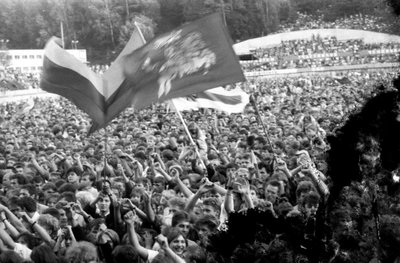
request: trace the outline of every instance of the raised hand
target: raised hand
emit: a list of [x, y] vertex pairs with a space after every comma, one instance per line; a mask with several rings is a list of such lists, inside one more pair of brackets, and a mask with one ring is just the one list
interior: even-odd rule
[[250, 186], [247, 180], [243, 180], [243, 182], [241, 183], [238, 182], [237, 185], [237, 191], [242, 194], [249, 194], [250, 192]]
[[127, 198], [123, 198], [121, 203], [123, 204], [127, 204], [125, 205], [129, 206], [130, 209], [133, 209], [137, 207], [132, 203], [130, 199]]
[[160, 245], [163, 249], [167, 248], [168, 246], [168, 241], [166, 237], [160, 234], [161, 235], [158, 235], [155, 239]]
[[83, 210], [80, 204], [78, 203], [74, 203], [72, 206], [75, 212], [79, 214], [83, 214], [84, 211]]
[[176, 182], [179, 178], [179, 172], [177, 168], [171, 168], [170, 173], [170, 175], [172, 179], [172, 181]]
[[144, 191], [143, 196], [142, 196], [145, 203], [147, 203], [151, 201], [153, 196], [154, 190], [150, 190], [152, 191]]
[[212, 188], [214, 185], [212, 182], [211, 183], [207, 177], [204, 177], [201, 181], [202, 186], [204, 185], [205, 187]]
[[133, 211], [130, 211], [124, 215], [124, 220], [126, 224], [134, 225], [135, 223], [135, 215]]
[[154, 163], [154, 166], [155, 170], [159, 171], [162, 170], [163, 170], [160, 163], [159, 162], [155, 162], [157, 163]]
[[285, 161], [279, 158], [277, 158], [277, 163], [275, 169], [276, 170], [285, 170], [287, 169], [287, 165]]
[[30, 224], [34, 223], [33, 222], [33, 221], [28, 215], [26, 212], [19, 212], [20, 217], [25, 221]]

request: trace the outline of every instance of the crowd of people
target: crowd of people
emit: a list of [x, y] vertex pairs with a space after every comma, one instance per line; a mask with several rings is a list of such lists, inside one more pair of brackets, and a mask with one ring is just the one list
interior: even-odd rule
[[328, 22], [323, 16], [316, 17], [308, 14], [298, 13], [298, 17], [294, 23], [282, 24], [280, 28], [277, 33], [289, 32], [302, 30], [317, 29], [325, 29], [329, 28], [336, 29], [350, 29], [371, 31], [376, 32], [389, 33], [391, 25], [385, 23], [379, 18], [374, 16], [368, 15], [358, 14], [340, 18], [332, 22]]
[[[323, 38], [317, 35], [309, 39], [302, 39], [286, 41], [282, 41], [280, 45], [275, 47], [262, 48], [251, 51], [256, 60], [242, 61], [242, 66], [245, 71], [261, 71], [281, 69], [303, 69], [349, 65], [357, 65], [396, 62], [399, 60], [399, 43], [384, 43], [368, 44], [364, 43], [362, 39], [356, 39], [343, 41], [339, 41], [336, 37], [327, 37]], [[365, 30], [376, 32], [389, 32], [390, 25], [382, 23], [377, 17], [361, 14], [339, 19], [333, 22], [326, 22], [323, 16], [316, 18], [310, 15], [299, 13], [296, 21], [291, 24], [283, 24], [281, 29], [274, 33], [292, 32], [293, 31], [313, 29], [328, 29], [333, 28]], [[40, 74], [24, 73], [16, 71], [11, 68], [4, 70], [0, 70], [0, 91], [24, 89], [39, 88]], [[109, 65], [90, 65], [91, 70], [100, 74], [108, 69]]]
[[[239, 114], [229, 114], [209, 109], [181, 113], [188, 126], [189, 137], [176, 113], [165, 104], [157, 104], [138, 112], [129, 108], [102, 130], [89, 135], [90, 119], [70, 102], [62, 98], [36, 98], [27, 112], [23, 104], [15, 102], [0, 105], [0, 263], [60, 263], [173, 262], [177, 263], [244, 262], [399, 262], [400, 254], [396, 249], [400, 243], [400, 212], [397, 195], [391, 199], [384, 198], [384, 189], [379, 194], [379, 202], [368, 181], [363, 180], [344, 187], [334, 204], [328, 205], [333, 182], [328, 173], [327, 154], [330, 148], [328, 137], [352, 114], [358, 111], [368, 99], [380, 92], [393, 89], [392, 79], [399, 73], [393, 69], [376, 71], [350, 71], [333, 76], [311, 75], [262, 79], [256, 77], [238, 85], [255, 99]], [[323, 39], [317, 36], [310, 41], [302, 40], [284, 42], [279, 47], [254, 51], [256, 56], [268, 59], [267, 63], [243, 66], [246, 71], [375, 63], [397, 61], [398, 54], [378, 54], [356, 57], [361, 50], [398, 49], [398, 44], [366, 45], [360, 40], [341, 42], [334, 38]], [[381, 31], [388, 25], [376, 24], [376, 18], [358, 15], [328, 24], [301, 14], [298, 21], [281, 32], [317, 28], [352, 28]], [[8, 71], [4, 79], [11, 79], [37, 88], [37, 80]], [[346, 56], [292, 59], [295, 57], [337, 52]], [[108, 66], [92, 66], [93, 71], [102, 73]], [[399, 182], [400, 174], [394, 172], [392, 180]]]
[[3, 68], [0, 68], [0, 92], [3, 92], [11, 90], [15, 90], [32, 89], [39, 88], [40, 74], [27, 73], [23, 73], [13, 69], [9, 67], [5, 68], [1, 67]]
[[261, 48], [251, 51], [256, 59], [243, 62], [242, 64], [246, 70], [254, 71], [296, 68], [305, 68], [326, 67], [350, 65], [375, 64], [379, 63], [398, 62], [399, 58], [399, 43], [391, 43], [365, 44], [361, 39], [357, 39], [342, 41], [338, 41], [335, 36], [322, 38], [318, 35], [313, 37], [309, 40], [305, 39], [282, 41], [279, 46], [267, 48]]
[[[258, 49], [251, 51], [255, 58], [253, 61], [246, 61], [242, 64], [245, 70], [254, 71], [258, 71], [294, 68], [308, 68], [350, 65], [370, 64], [392, 62], [398, 62], [399, 58], [399, 47], [398, 43], [388, 43], [366, 44], [360, 39], [341, 41], [334, 37], [329, 37], [323, 38], [319, 36], [313, 36], [310, 40], [302, 39], [287, 41], [282, 41], [279, 46]], [[361, 14], [339, 19], [332, 22], [326, 22], [323, 16], [316, 17], [310, 15], [299, 13], [297, 20], [293, 23], [283, 24], [281, 29], [275, 33], [281, 33], [314, 29], [351, 29], [371, 31], [376, 32], [389, 33], [390, 25], [381, 22], [377, 17]], [[376, 50], [380, 52], [371, 52]]]
[[[90, 120], [66, 99], [36, 99], [34, 107], [27, 113], [20, 113], [18, 103], [9, 103], [0, 106], [3, 118], [0, 124], [0, 263], [32, 262], [36, 263], [65, 262], [243, 262], [243, 247], [233, 247], [228, 257], [218, 250], [218, 236], [231, 231], [237, 214], [245, 215], [259, 211], [267, 213], [274, 222], [297, 222], [296, 232], [292, 228], [282, 229], [293, 234], [289, 240], [299, 240], [298, 246], [290, 245], [280, 232], [269, 231], [264, 237], [249, 245], [255, 259], [246, 258], [246, 262], [367, 262], [379, 256], [375, 248], [373, 217], [368, 202], [368, 192], [362, 191], [362, 183], [345, 188], [342, 198], [328, 218], [323, 217], [331, 184], [327, 171], [326, 153], [329, 148], [327, 137], [350, 114], [358, 109], [375, 90], [376, 83], [385, 83], [390, 90], [390, 79], [396, 75], [396, 71], [382, 71], [374, 73], [350, 72], [337, 77], [317, 76], [290, 77], [264, 80], [254, 79], [242, 84], [242, 88], [255, 97], [262, 123], [258, 119], [255, 108], [249, 103], [244, 113], [229, 115], [211, 110], [182, 113], [195, 144], [189, 139], [178, 117], [163, 104], [156, 105], [136, 113], [128, 109], [105, 129], [89, 135]], [[386, 221], [382, 219], [382, 234], [397, 231], [399, 218], [394, 212]], [[322, 234], [326, 241], [324, 249], [319, 246], [321, 234], [317, 224], [322, 221], [325, 226]], [[246, 232], [252, 222], [240, 226], [242, 232]]]

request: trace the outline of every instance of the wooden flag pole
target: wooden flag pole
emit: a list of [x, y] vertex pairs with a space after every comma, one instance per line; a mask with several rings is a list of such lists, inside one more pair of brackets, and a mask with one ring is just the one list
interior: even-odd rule
[[253, 107], [256, 112], [257, 117], [258, 121], [262, 126], [267, 140], [267, 142], [271, 148], [272, 153], [275, 161], [277, 161], [277, 159], [274, 151], [273, 146], [270, 139], [268, 131], [264, 123], [261, 118], [260, 111], [259, 113], [258, 107], [256, 103], [255, 99], [253, 95], [250, 95], [250, 101]]
[[103, 180], [104, 180], [108, 179], [106, 177], [106, 171], [108, 170], [106, 170], [108, 165], [107, 162], [107, 151], [108, 141], [108, 137], [106, 127], [104, 129], [105, 133], [104, 134], [104, 161], [103, 176]]
[[175, 109], [175, 111], [180, 119], [187, 134], [189, 138], [191, 145], [193, 145], [195, 150], [196, 154], [198, 157], [200, 161], [202, 166], [204, 167], [205, 171], [205, 177], [207, 174], [207, 169], [204, 163], [198, 150], [197, 146], [194, 141], [191, 135], [183, 118], [183, 117], [180, 112], [175, 106], [173, 99], [170, 100], [172, 105]]

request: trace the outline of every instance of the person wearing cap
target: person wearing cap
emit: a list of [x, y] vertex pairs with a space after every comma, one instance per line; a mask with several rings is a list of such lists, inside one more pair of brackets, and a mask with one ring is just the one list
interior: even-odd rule
[[25, 166], [24, 163], [20, 162], [18, 162], [14, 164], [13, 169], [14, 167], [14, 171], [16, 174], [20, 174], [23, 175], [24, 174], [24, 170]]

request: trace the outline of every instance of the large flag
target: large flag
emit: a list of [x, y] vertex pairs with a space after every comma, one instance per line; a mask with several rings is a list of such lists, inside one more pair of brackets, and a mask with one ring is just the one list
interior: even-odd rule
[[132, 105], [136, 111], [153, 103], [200, 92], [208, 89], [245, 80], [244, 76], [236, 55], [233, 50], [231, 40], [219, 14], [214, 14], [198, 20], [155, 38], [145, 45], [140, 31], [136, 30], [123, 51], [107, 72], [101, 77], [97, 75], [56, 44], [56, 40], [50, 40], [46, 47], [41, 85], [44, 90], [64, 96], [72, 101], [92, 118], [93, 124], [89, 133], [104, 127], [114, 118], [127, 107]]
[[70, 100], [79, 108], [88, 114], [95, 126], [105, 126], [105, 117], [107, 109], [106, 98], [118, 89], [125, 79], [122, 62], [122, 58], [144, 44], [144, 40], [136, 24], [136, 28], [127, 44], [115, 61], [111, 65], [109, 69], [101, 76], [98, 75], [68, 52], [60, 47], [59, 39], [54, 37], [46, 43], [43, 65], [43, 72], [40, 85], [43, 90], [63, 96]]
[[46, 45], [43, 63], [43, 69], [40, 86], [43, 90], [63, 96], [70, 100], [79, 108], [88, 114], [94, 123], [104, 123], [104, 117], [105, 102], [104, 98], [103, 79], [91, 70], [72, 55], [60, 47], [57, 38], [51, 38]]
[[[155, 102], [159, 102], [200, 92], [212, 88], [246, 80], [232, 46], [232, 42], [220, 14], [213, 14], [181, 27], [155, 38], [142, 47], [128, 55], [124, 59], [124, 71], [126, 78], [124, 82], [107, 100], [107, 112], [105, 124], [111, 120], [127, 107], [131, 105], [137, 110], [141, 109]], [[103, 127], [92, 126], [92, 130]]]
[[239, 113], [244, 111], [244, 109], [249, 102], [249, 95], [239, 88], [236, 88], [232, 90], [227, 90], [222, 87], [211, 89], [185, 97], [177, 98], [171, 100], [172, 107], [179, 111], [190, 110], [197, 110], [201, 108], [211, 108], [229, 113]]

